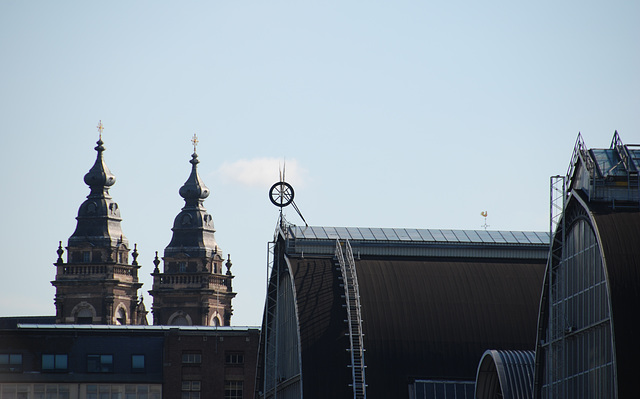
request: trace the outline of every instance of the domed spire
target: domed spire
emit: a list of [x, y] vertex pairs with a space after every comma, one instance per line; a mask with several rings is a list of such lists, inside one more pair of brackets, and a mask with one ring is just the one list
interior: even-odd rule
[[97, 155], [95, 163], [84, 177], [84, 181], [90, 188], [90, 193], [78, 211], [76, 230], [69, 239], [69, 246], [78, 246], [85, 242], [90, 242], [94, 245], [106, 247], [116, 246], [122, 244], [128, 247], [128, 240], [123, 236], [120, 224], [121, 220], [119, 207], [112, 199], [109, 193], [109, 188], [115, 184], [116, 179], [105, 164], [102, 154], [105, 150], [102, 139], [103, 123], [100, 121], [97, 127], [99, 132], [99, 139], [95, 148]]
[[196, 151], [197, 137], [194, 133], [192, 140], [194, 151], [190, 162], [192, 166], [190, 175], [179, 191], [180, 196], [184, 198], [185, 205], [175, 219], [172, 230], [173, 236], [169, 246], [165, 248], [165, 257], [180, 253], [187, 253], [191, 256], [211, 256], [219, 251], [214, 236], [215, 231], [212, 217], [206, 211], [203, 204], [205, 198], [209, 197], [210, 191], [201, 180], [197, 171], [198, 157]]
[[199, 162], [196, 150], [198, 141], [195, 133], [191, 141], [192, 141], [194, 147], [194, 151], [192, 155], [192, 159], [189, 161], [192, 165], [191, 173], [187, 180], [179, 191], [180, 196], [184, 198], [187, 205], [197, 205], [210, 195], [210, 190], [205, 185], [200, 178], [197, 171], [197, 165]]
[[97, 127], [100, 134], [99, 139], [96, 143], [99, 144], [94, 148], [97, 152], [97, 157], [95, 163], [89, 171], [84, 177], [84, 181], [91, 189], [91, 195], [99, 195], [106, 191], [108, 192], [108, 188], [114, 185], [116, 180], [115, 176], [110, 171], [104, 162], [102, 154], [105, 150], [101, 136], [104, 127], [100, 120]]

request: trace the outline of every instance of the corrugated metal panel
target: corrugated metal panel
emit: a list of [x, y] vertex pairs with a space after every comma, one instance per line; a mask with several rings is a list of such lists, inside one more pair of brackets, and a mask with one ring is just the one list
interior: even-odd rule
[[338, 277], [340, 273], [335, 267], [333, 259], [290, 259], [289, 262], [295, 284], [300, 336], [302, 367], [302, 384], [305, 398], [348, 398], [351, 391], [348, 385], [351, 380], [351, 373], [347, 366], [349, 362], [348, 354], [346, 350], [349, 346], [347, 333], [346, 313], [341, 296], [344, 292]]
[[[640, 303], [640, 212], [637, 207], [633, 209], [612, 209], [613, 203], [589, 202], [576, 192], [572, 192], [565, 216], [571, 220], [582, 213], [578, 207], [585, 210], [595, 222], [592, 226], [602, 251], [603, 262], [606, 272], [607, 284], [606, 288], [610, 296], [613, 337], [612, 342], [615, 347], [615, 368], [617, 380], [610, 383], [617, 385], [618, 398], [637, 396], [637, 360], [640, 356], [640, 347], [637, 336], [637, 317]], [[550, 315], [545, 309], [549, 309], [548, 282], [541, 301], [540, 327], [542, 332], [548, 328]], [[545, 348], [539, 346], [538, 350], [540, 366], [536, 371], [536, 389], [539, 390], [544, 382], [542, 377], [545, 370]], [[580, 353], [581, 356], [589, 356], [590, 351], [594, 346], [590, 346]], [[585, 276], [571, 276], [578, 280], [583, 280]], [[545, 333], [540, 340], [547, 339]], [[584, 258], [580, 262], [587, 262]]]
[[476, 399], [492, 399], [499, 397], [506, 399], [530, 399], [534, 396], [532, 388], [535, 358], [535, 351], [491, 350], [487, 350], [484, 354], [478, 368], [476, 383]]
[[491, 346], [506, 349], [531, 349], [535, 341], [538, 305], [545, 263], [515, 265], [502, 263], [362, 260], [356, 263], [360, 288], [365, 338], [368, 390], [378, 398], [401, 397], [406, 395], [406, 383], [408, 376], [435, 379], [439, 378], [474, 379], [478, 363], [483, 352]]
[[612, 310], [611, 315], [613, 321], [616, 358], [617, 381], [619, 397], [632, 397], [637, 395], [637, 363], [640, 356], [640, 346], [638, 340], [637, 318], [640, 307], [640, 212], [634, 211], [613, 213], [602, 209], [596, 209], [594, 217], [602, 245], [608, 278]]
[[[535, 262], [456, 262], [400, 260], [356, 260], [365, 338], [368, 391], [369, 399], [407, 397], [408, 381], [412, 378], [437, 379], [447, 378], [474, 380], [481, 354], [488, 348], [529, 349], [535, 340], [538, 303], [546, 259]], [[304, 397], [323, 397], [346, 398], [350, 396], [345, 315], [339, 275], [331, 258], [289, 259], [295, 281], [302, 355]]]

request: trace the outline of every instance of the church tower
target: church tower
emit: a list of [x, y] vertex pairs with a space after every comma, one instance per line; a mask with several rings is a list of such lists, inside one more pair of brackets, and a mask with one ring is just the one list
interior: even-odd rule
[[109, 188], [115, 184], [115, 176], [110, 172], [103, 159], [104, 146], [101, 138], [103, 127], [102, 122], [98, 126], [100, 137], [95, 148], [97, 157], [94, 165], [84, 177], [84, 181], [90, 188], [90, 193], [79, 208], [75, 232], [69, 237], [67, 247], [67, 260], [65, 264], [62, 256], [64, 252], [61, 241], [58, 250], [58, 258], [55, 264], [57, 270], [55, 280], [51, 282], [56, 288], [55, 302], [56, 310], [56, 324], [99, 324], [114, 325], [147, 324], [145, 307], [138, 299], [137, 293], [142, 284], [138, 282], [138, 271], [140, 267], [136, 260], [138, 254], [135, 246], [132, 254], [133, 262], [128, 264], [130, 248], [128, 240], [122, 233], [120, 211], [117, 204], [109, 194]]
[[153, 297], [153, 317], [155, 325], [176, 325], [229, 326], [232, 313], [231, 303], [236, 294], [232, 292], [232, 282], [233, 276], [230, 271], [231, 263], [230, 258], [225, 261], [214, 237], [215, 230], [212, 218], [203, 206], [204, 199], [208, 197], [210, 192], [198, 175], [197, 166], [199, 162], [196, 151], [197, 139], [194, 134], [193, 140], [194, 150], [191, 161], [191, 174], [179, 191], [180, 196], [184, 198], [185, 205], [175, 219], [172, 230], [173, 234], [171, 241], [164, 251], [163, 264], [163, 272], [159, 270], [160, 261], [157, 255], [154, 261], [153, 286], [149, 292]]

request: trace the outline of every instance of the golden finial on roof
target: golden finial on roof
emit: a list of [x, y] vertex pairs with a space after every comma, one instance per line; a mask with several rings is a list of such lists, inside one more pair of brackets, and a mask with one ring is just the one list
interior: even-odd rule
[[197, 136], [194, 132], [193, 138], [191, 140], [192, 144], [193, 142], [194, 149], [194, 153], [196, 153], [196, 148], [199, 141], [198, 142]]
[[97, 124], [97, 128], [99, 132], [99, 138], [101, 141], [101, 136], [104, 129], [104, 125], [102, 123], [100, 119], [98, 126]]

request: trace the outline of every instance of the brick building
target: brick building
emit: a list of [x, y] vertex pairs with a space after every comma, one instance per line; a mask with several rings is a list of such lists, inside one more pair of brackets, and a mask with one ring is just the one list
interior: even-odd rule
[[253, 397], [259, 332], [258, 328], [236, 327], [137, 326], [41, 325], [20, 325], [15, 329], [0, 331], [0, 398], [27, 399], [95, 399], [99, 398], [140, 399], [183, 398], [187, 399], [214, 398], [239, 399]]

